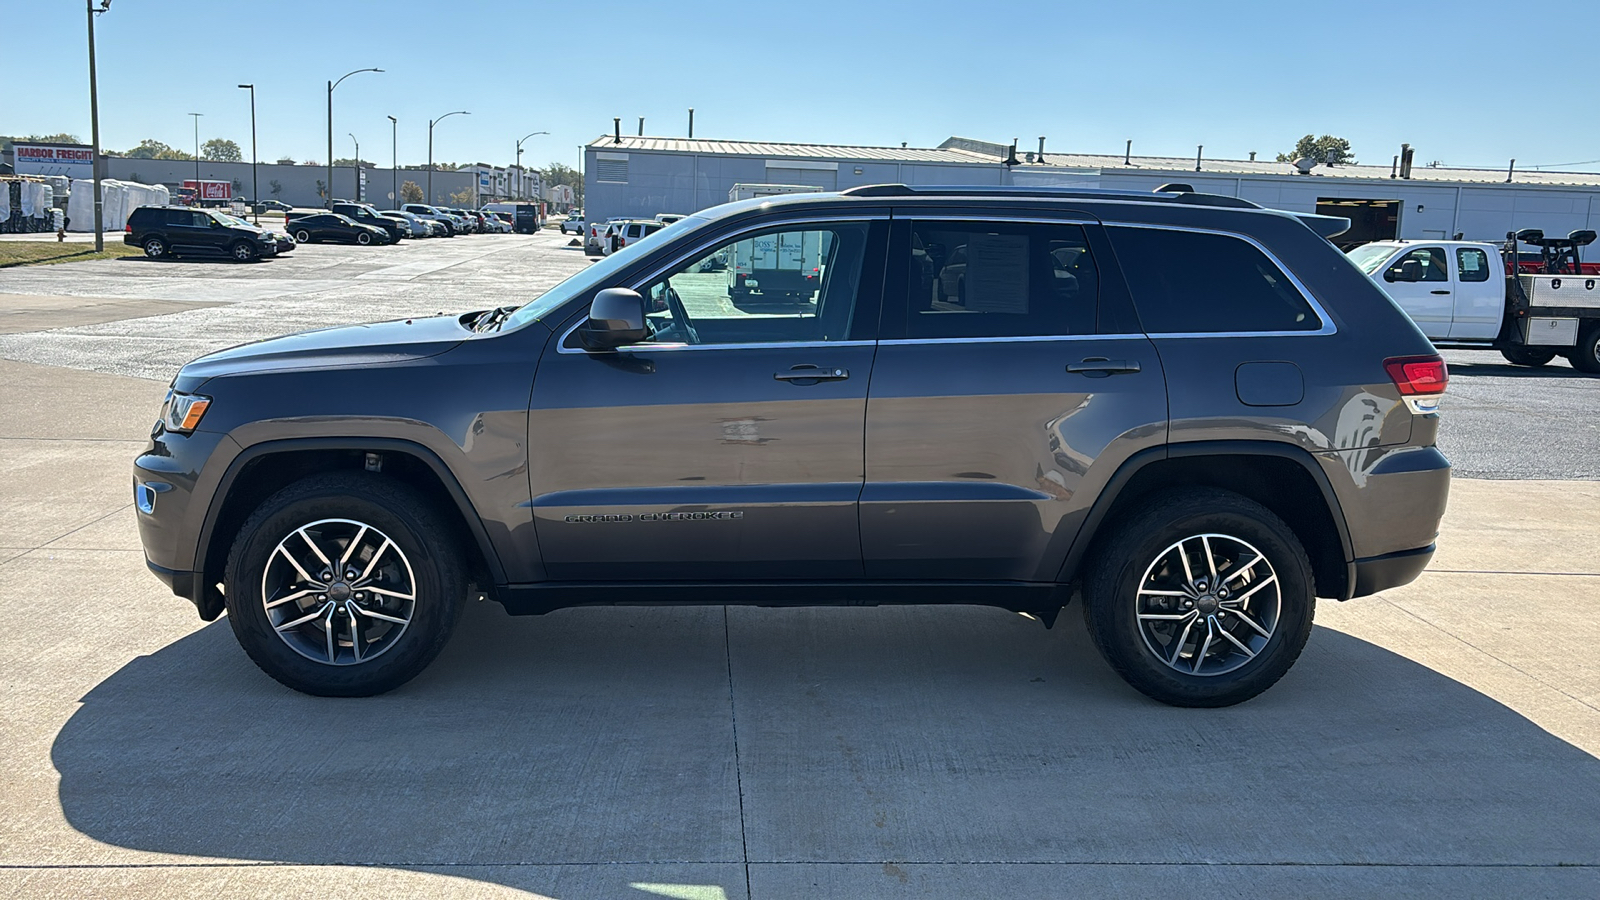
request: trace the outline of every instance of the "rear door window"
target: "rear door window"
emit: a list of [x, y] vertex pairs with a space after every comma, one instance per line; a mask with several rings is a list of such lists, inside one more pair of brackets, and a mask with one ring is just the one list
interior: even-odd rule
[[1068, 336], [1094, 333], [1099, 277], [1082, 226], [1070, 224], [950, 221], [916, 221], [911, 226], [906, 333], [907, 339]]
[[1458, 248], [1457, 255], [1459, 274], [1459, 280], [1463, 282], [1483, 282], [1490, 280], [1489, 260], [1486, 252], [1477, 248]]
[[1316, 331], [1324, 325], [1304, 294], [1269, 256], [1242, 237], [1217, 233], [1115, 225], [1108, 230], [1145, 331], [1151, 334], [1200, 334]]

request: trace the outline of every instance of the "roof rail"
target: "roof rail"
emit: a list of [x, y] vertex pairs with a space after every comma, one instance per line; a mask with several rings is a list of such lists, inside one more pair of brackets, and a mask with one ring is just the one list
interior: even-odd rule
[[[1060, 199], [1135, 199], [1149, 202], [1239, 208], [1260, 209], [1259, 205], [1241, 198], [1192, 192], [1147, 193], [1143, 191], [1040, 186], [912, 186], [901, 184], [880, 184], [855, 187], [840, 191], [842, 195], [855, 197], [972, 196], [994, 196]], [[1187, 187], [1179, 185], [1168, 185], [1163, 188]]]

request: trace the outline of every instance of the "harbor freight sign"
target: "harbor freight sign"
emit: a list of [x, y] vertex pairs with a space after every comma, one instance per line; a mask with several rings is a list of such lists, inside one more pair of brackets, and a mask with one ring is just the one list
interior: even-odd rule
[[46, 175], [62, 175], [77, 179], [93, 179], [94, 153], [89, 145], [28, 143], [15, 142], [14, 147], [14, 169], [17, 174]]

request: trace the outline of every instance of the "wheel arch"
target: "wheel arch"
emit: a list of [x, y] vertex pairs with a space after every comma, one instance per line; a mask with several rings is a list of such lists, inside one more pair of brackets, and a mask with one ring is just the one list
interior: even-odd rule
[[1318, 596], [1348, 600], [1355, 586], [1353, 546], [1341, 505], [1326, 474], [1308, 451], [1292, 445], [1271, 441], [1202, 441], [1166, 445], [1147, 449], [1128, 458], [1114, 474], [1090, 510], [1062, 566], [1058, 581], [1078, 582], [1081, 568], [1111, 524], [1137, 504], [1140, 498], [1162, 489], [1193, 486], [1214, 487], [1233, 491], [1263, 505], [1284, 520], [1304, 546], [1311, 561]]
[[202, 617], [209, 621], [221, 613], [224, 599], [216, 589], [234, 539], [251, 512], [278, 490], [309, 475], [345, 469], [364, 470], [367, 453], [382, 455], [382, 474], [418, 491], [452, 524], [471, 536], [463, 545], [474, 580], [488, 581], [485, 587], [506, 583], [503, 566], [482, 522], [455, 475], [437, 454], [421, 444], [400, 439], [310, 438], [266, 442], [250, 446], [233, 459], [220, 480], [201, 526], [194, 569], [201, 574], [196, 601]]

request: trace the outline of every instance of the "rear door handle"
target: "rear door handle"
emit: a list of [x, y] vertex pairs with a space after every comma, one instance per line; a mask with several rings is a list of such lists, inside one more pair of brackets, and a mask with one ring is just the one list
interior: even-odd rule
[[1081, 374], [1091, 377], [1104, 377], [1114, 374], [1136, 373], [1141, 371], [1140, 363], [1136, 360], [1112, 359], [1096, 357], [1085, 359], [1078, 363], [1073, 363], [1066, 366], [1066, 372]]
[[1434, 290], [1429, 293], [1436, 295], [1447, 295], [1451, 293], [1449, 290]]
[[849, 379], [849, 371], [843, 368], [833, 367], [820, 367], [808, 364], [793, 366], [788, 372], [778, 372], [773, 375], [775, 380], [807, 384], [825, 381], [841, 381]]

